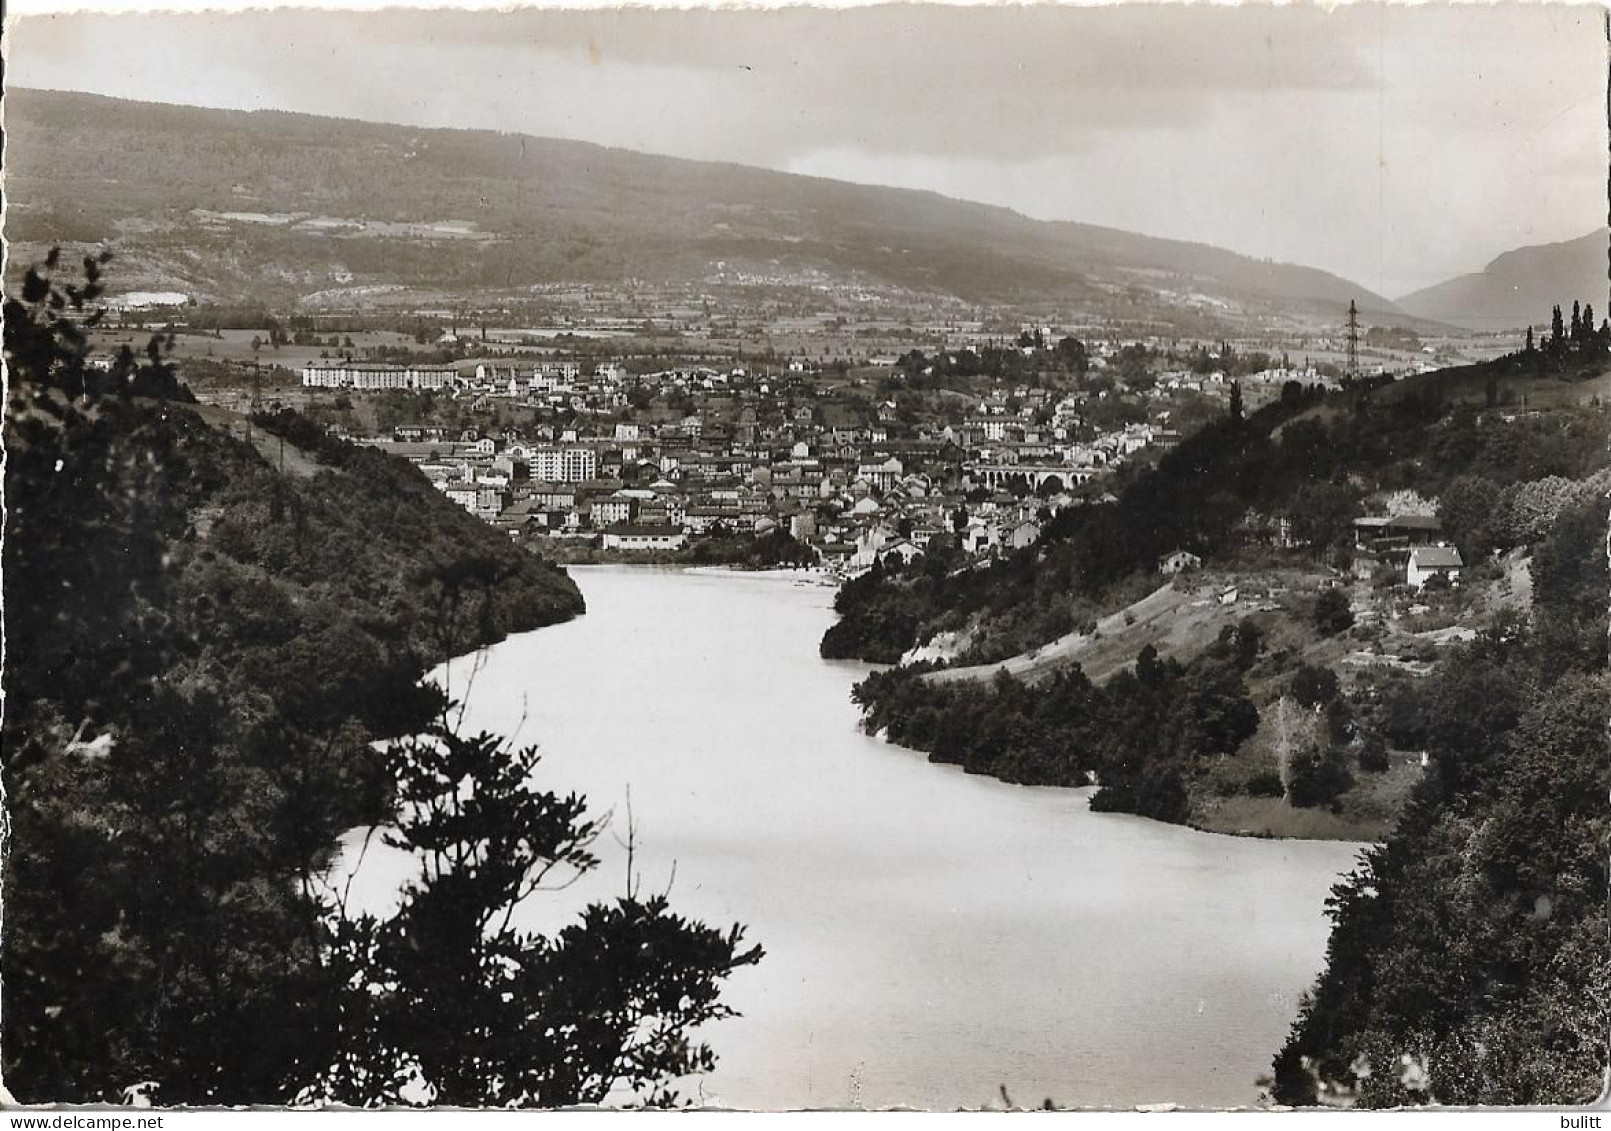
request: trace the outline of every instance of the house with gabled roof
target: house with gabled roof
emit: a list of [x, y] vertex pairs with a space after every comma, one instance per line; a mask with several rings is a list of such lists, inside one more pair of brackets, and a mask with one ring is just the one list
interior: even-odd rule
[[1445, 546], [1424, 546], [1414, 548], [1410, 551], [1406, 567], [1406, 583], [1418, 590], [1435, 577], [1440, 577], [1453, 584], [1458, 582], [1464, 563], [1457, 548]]

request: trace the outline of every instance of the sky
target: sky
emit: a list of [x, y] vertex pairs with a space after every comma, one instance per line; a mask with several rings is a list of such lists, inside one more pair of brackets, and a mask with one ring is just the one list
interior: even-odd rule
[[[1603, 8], [1591, 5], [1344, 5], [1337, 8], [1137, 4], [1102, 7], [894, 5], [852, 8], [331, 11], [323, 10], [141, 14], [62, 12], [63, 7], [130, 5], [135, 0], [21, 0], [6, 19], [8, 83], [235, 109], [273, 108], [424, 126], [490, 128], [914, 189], [1011, 207], [1036, 218], [1076, 220], [1227, 247], [1245, 254], [1322, 267], [1393, 297], [1474, 269], [1513, 247], [1576, 238], [1604, 224], [1607, 216], [1607, 51]], [[168, 9], [205, 0], [165, 0]]]

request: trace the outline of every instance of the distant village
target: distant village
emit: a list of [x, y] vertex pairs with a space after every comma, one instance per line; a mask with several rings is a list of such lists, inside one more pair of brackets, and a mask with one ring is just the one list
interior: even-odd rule
[[[542, 423], [492, 434], [422, 424], [394, 426], [387, 434], [349, 438], [410, 460], [451, 500], [514, 537], [574, 540], [612, 554], [679, 551], [700, 537], [723, 534], [762, 537], [784, 531], [824, 566], [851, 573], [893, 556], [909, 562], [938, 536], [976, 557], [1009, 552], [1034, 543], [1043, 523], [1060, 509], [1106, 498], [1104, 481], [1129, 460], [1169, 450], [1180, 440], [1164, 408], [1150, 420], [1100, 428], [1089, 421], [1082, 398], [1024, 385], [1000, 385], [978, 399], [960, 423], [900, 420], [894, 400], [876, 404], [858, 420], [834, 420], [801, 360], [774, 374], [696, 365], [634, 376], [622, 364], [545, 361], [517, 365], [484, 361], [454, 365], [310, 364], [300, 372], [305, 389], [428, 392], [469, 399], [476, 408], [499, 401], [562, 411], [569, 423]], [[1228, 400], [1231, 383], [1223, 372], [1159, 374], [1151, 393], [1162, 405], [1182, 389]], [[1327, 384], [1317, 372], [1280, 368], [1240, 380], [1250, 404], [1274, 398], [1287, 383]], [[680, 394], [694, 409], [680, 419], [652, 423], [633, 419], [628, 404], [648, 394]], [[701, 408], [714, 400], [728, 407], [718, 414]]]

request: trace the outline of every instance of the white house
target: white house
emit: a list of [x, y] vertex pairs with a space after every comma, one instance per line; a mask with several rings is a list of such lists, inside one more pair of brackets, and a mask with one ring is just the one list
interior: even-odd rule
[[962, 548], [969, 554], [980, 554], [996, 546], [999, 540], [999, 533], [996, 527], [980, 517], [972, 517], [962, 533]]
[[1406, 581], [1413, 588], [1420, 589], [1433, 577], [1440, 576], [1452, 583], [1458, 582], [1463, 562], [1458, 550], [1452, 547], [1436, 546], [1426, 546], [1411, 549], [1406, 568]]
[[885, 550], [899, 540], [898, 535], [887, 526], [880, 524], [864, 530], [856, 539], [854, 555], [850, 558], [850, 563], [853, 568], [864, 569], [871, 566], [884, 555]]
[[1039, 523], [1033, 520], [1026, 519], [1009, 527], [1003, 534], [1003, 541], [1005, 545], [1014, 550], [1023, 549], [1033, 544], [1039, 536], [1041, 529]]
[[885, 560], [891, 557], [897, 557], [904, 563], [909, 563], [916, 558], [922, 555], [922, 550], [907, 539], [902, 538], [885, 547], [879, 554], [880, 559]]

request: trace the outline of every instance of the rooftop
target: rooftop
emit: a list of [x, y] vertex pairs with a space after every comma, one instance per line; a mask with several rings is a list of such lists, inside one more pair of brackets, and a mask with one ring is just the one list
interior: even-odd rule
[[1451, 547], [1422, 547], [1412, 550], [1409, 560], [1413, 566], [1423, 569], [1434, 568], [1459, 568], [1464, 564], [1458, 550]]

